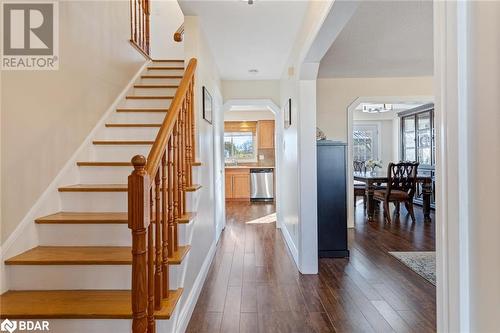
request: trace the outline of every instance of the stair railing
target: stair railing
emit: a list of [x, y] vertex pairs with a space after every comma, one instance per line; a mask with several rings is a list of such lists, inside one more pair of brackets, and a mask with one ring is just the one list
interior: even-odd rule
[[155, 333], [155, 311], [162, 309], [162, 303], [169, 298], [169, 260], [178, 248], [177, 222], [186, 212], [186, 188], [192, 186], [192, 166], [195, 159], [194, 77], [197, 60], [191, 59], [147, 158], [138, 154], [131, 159], [134, 169], [128, 179], [128, 225], [132, 232], [132, 333]]
[[130, 9], [131, 35], [130, 39], [131, 43], [148, 56], [150, 55], [150, 0], [130, 0]]

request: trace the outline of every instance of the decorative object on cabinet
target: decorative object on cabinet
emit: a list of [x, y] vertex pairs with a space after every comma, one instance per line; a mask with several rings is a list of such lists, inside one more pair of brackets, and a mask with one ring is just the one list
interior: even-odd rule
[[207, 121], [208, 123], [212, 124], [212, 110], [213, 108], [212, 97], [206, 88], [207, 87], [203, 87], [202, 90], [202, 94], [203, 100], [202, 104], [203, 114], [203, 119]]
[[319, 257], [345, 257], [349, 256], [349, 252], [347, 244], [347, 199], [346, 192], [347, 174], [346, 170], [347, 148], [347, 144], [327, 140], [317, 141], [317, 207], [318, 229], [318, 245]]
[[289, 128], [291, 125], [292, 120], [291, 119], [291, 109], [292, 111], [291, 103], [291, 99], [290, 97], [286, 103], [284, 111], [284, 126], [285, 128]]
[[316, 127], [316, 140], [318, 141], [322, 140], [326, 140], [327, 138], [325, 133], [318, 127]]

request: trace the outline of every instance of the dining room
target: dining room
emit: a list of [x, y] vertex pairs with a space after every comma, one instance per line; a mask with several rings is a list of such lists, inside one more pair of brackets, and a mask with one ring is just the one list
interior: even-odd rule
[[372, 232], [377, 231], [381, 246], [388, 249], [389, 254], [429, 282], [435, 285], [435, 243], [434, 234], [435, 198], [435, 154], [434, 103], [416, 100], [403, 101], [383, 100], [366, 102], [361, 100], [351, 106], [351, 120], [349, 128], [350, 147], [349, 162], [352, 172], [349, 179], [349, 194], [353, 199], [350, 209], [352, 225], [355, 231]]

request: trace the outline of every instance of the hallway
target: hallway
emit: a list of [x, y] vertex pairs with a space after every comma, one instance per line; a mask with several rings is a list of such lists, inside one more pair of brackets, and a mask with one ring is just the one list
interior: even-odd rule
[[[411, 223], [402, 216], [402, 221], [388, 226], [379, 221], [372, 224], [365, 224], [362, 214], [357, 214], [357, 229], [351, 229], [349, 233], [351, 259], [320, 259], [320, 275], [299, 275], [280, 232], [268, 219], [257, 220], [274, 212], [274, 204], [227, 203], [227, 226], [221, 237], [216, 254], [189, 325], [187, 332], [352, 332], [435, 332], [435, 287], [392, 258], [386, 251], [434, 250], [434, 224]], [[422, 212], [417, 209], [417, 216]]]

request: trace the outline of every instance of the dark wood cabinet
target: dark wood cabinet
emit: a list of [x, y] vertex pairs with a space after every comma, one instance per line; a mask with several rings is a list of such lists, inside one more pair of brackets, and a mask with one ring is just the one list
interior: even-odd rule
[[319, 257], [345, 257], [349, 256], [347, 241], [347, 211], [346, 182], [347, 172], [346, 167], [347, 149], [347, 145], [343, 143], [328, 141], [317, 141], [317, 185], [318, 243]]
[[[434, 104], [428, 104], [414, 109], [399, 113], [401, 120], [401, 159], [404, 161], [415, 161], [419, 162], [418, 174], [433, 177], [432, 187], [433, 193], [431, 197], [431, 207], [434, 208], [434, 203], [435, 183], [434, 179], [435, 175], [435, 138], [434, 115]], [[419, 184], [414, 202], [418, 204], [422, 204], [422, 189]]]

